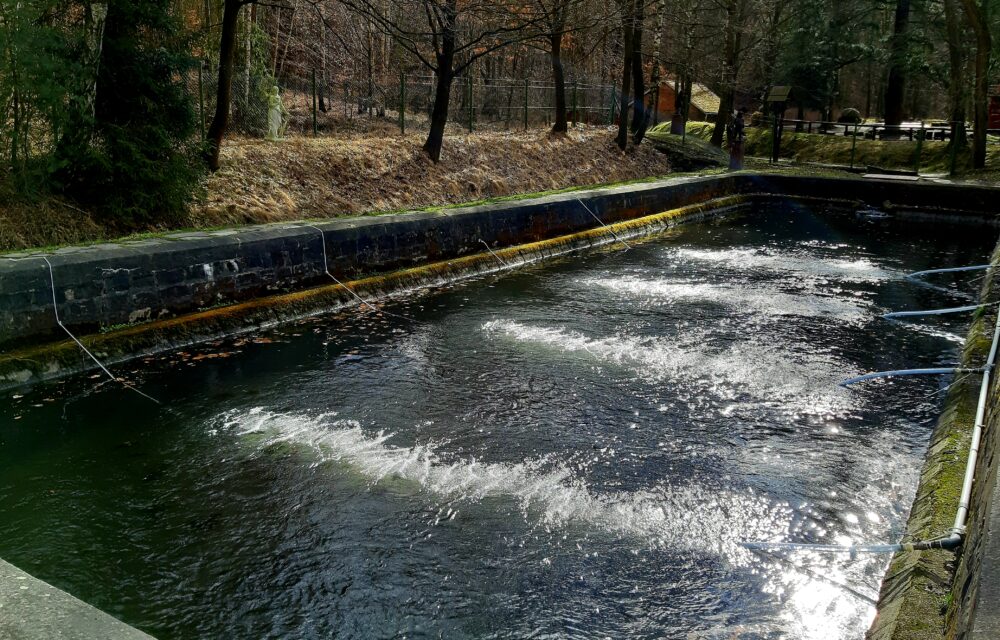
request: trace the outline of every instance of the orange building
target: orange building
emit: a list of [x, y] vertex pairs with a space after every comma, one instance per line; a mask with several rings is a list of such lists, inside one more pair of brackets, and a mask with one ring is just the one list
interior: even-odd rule
[[[691, 101], [687, 121], [713, 121], [717, 118], [720, 102], [720, 98], [704, 85], [697, 83], [693, 83]], [[675, 112], [676, 108], [676, 95], [674, 82], [668, 80], [661, 83], [658, 110], [658, 122], [669, 121]]]

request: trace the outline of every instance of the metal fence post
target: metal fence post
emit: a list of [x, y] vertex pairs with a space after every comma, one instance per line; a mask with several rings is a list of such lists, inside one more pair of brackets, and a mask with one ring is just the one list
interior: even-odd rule
[[578, 114], [577, 110], [578, 106], [578, 82], [574, 81], [573, 86], [572, 97], [573, 119], [573, 123], [574, 129], [578, 124]]
[[608, 125], [614, 124], [614, 118], [616, 103], [616, 87], [612, 85], [611, 98], [609, 109]]
[[855, 154], [857, 138], [859, 125], [855, 122], [854, 130], [854, 134], [852, 138], [851, 155], [850, 166], [853, 170], [855, 163]]
[[404, 72], [400, 72], [400, 91], [399, 114], [399, 121], [400, 131], [402, 135], [405, 135], [405, 107], [406, 101], [405, 94], [406, 90], [405, 77]]
[[915, 157], [915, 173], [919, 174], [920, 166], [921, 162], [922, 148], [925, 136], [924, 122], [921, 120], [921, 126], [918, 133], [917, 146]]
[[528, 120], [529, 98], [529, 81], [527, 78], [524, 80], [523, 121], [524, 130], [527, 131], [528, 129]]
[[960, 130], [959, 127], [964, 126], [963, 122], [961, 126], [956, 120], [951, 125], [950, 146], [951, 144], [950, 155], [950, 163], [949, 176], [953, 177], [956, 173], [957, 159], [958, 139]]
[[468, 124], [468, 132], [472, 133], [474, 129], [474, 119], [473, 96], [473, 86], [472, 75], [468, 75], [467, 90]]
[[317, 100], [316, 77], [315, 69], [313, 69], [311, 78], [312, 98], [312, 121], [313, 135], [318, 136], [317, 115]]

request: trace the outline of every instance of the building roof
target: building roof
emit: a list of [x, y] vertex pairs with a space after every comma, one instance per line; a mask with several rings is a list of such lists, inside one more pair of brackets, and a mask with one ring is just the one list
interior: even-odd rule
[[[700, 83], [692, 83], [691, 94], [691, 106], [705, 114], [717, 114], [720, 106], [721, 101], [719, 97], [705, 85]], [[667, 75], [660, 81], [672, 91], [674, 90], [675, 80], [673, 76]]]
[[691, 93], [691, 104], [705, 114], [717, 114], [720, 106], [720, 98], [713, 92], [704, 85], [699, 83], [693, 83]]

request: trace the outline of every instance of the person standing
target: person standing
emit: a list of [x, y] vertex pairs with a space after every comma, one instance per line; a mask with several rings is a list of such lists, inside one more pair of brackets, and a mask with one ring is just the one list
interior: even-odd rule
[[731, 123], [728, 134], [730, 153], [729, 170], [738, 170], [743, 169], [745, 133], [745, 122], [744, 117], [746, 109], [742, 107], [735, 115]]

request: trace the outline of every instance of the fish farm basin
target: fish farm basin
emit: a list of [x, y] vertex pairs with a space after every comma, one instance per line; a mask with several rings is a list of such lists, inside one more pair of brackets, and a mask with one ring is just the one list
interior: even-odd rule
[[997, 227], [912, 207], [907, 215], [865, 216], [844, 202], [747, 198], [649, 232], [621, 230], [580, 251], [552, 251], [534, 262], [492, 243], [474, 272], [374, 300], [370, 289], [325, 311], [158, 349], [142, 347], [140, 357], [110, 356], [112, 370], [157, 402], [116, 384], [78, 352], [29, 386], [8, 377], [0, 405], [0, 558], [156, 638], [301, 637], [832, 639], [864, 637], [874, 618], [889, 555], [753, 551], [742, 543], [762, 541], [838, 544], [898, 542], [904, 534], [928, 447], [954, 378], [945, 376], [876, 380], [846, 390], [838, 382], [871, 371], [956, 365], [973, 313], [886, 320], [883, 313], [977, 304], [984, 273], [954, 273], [923, 282], [904, 277], [912, 271], [991, 262], [997, 241]]

